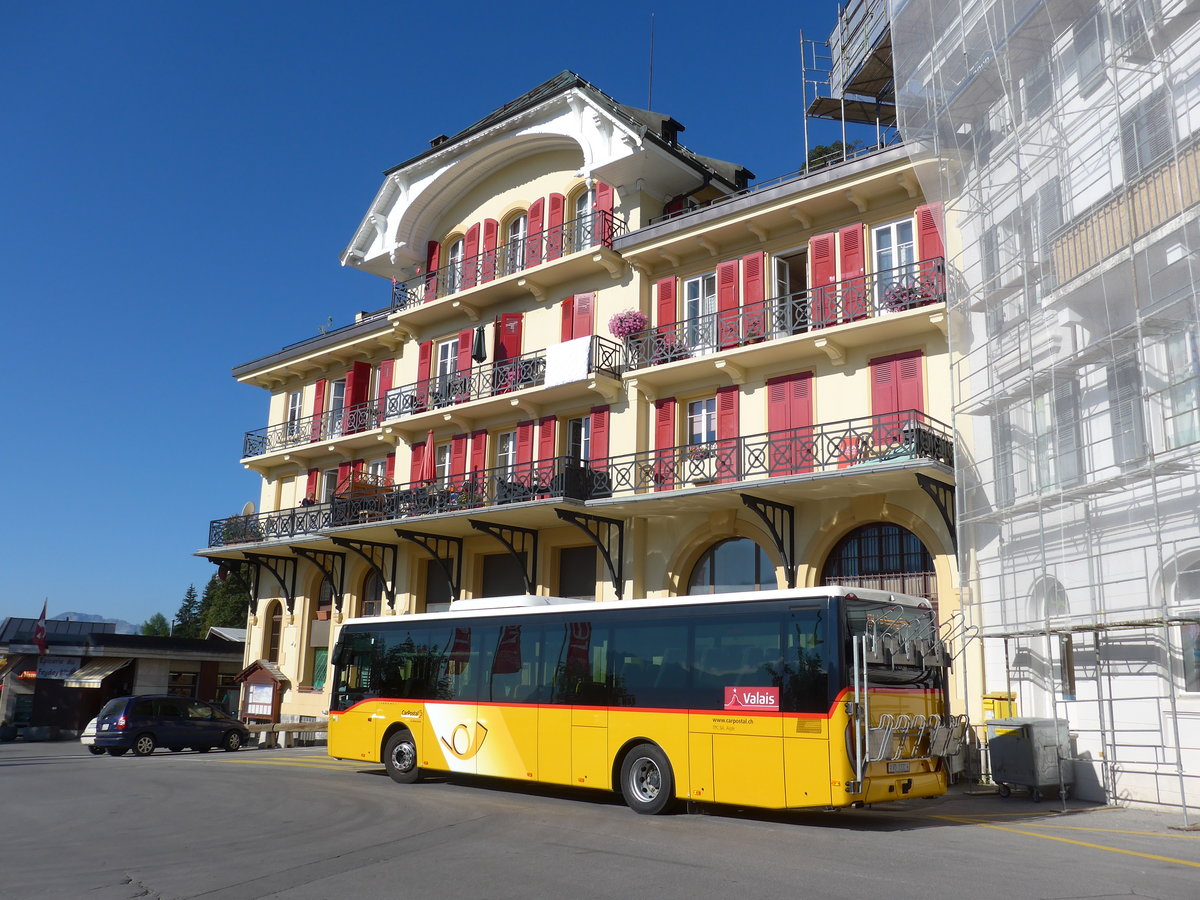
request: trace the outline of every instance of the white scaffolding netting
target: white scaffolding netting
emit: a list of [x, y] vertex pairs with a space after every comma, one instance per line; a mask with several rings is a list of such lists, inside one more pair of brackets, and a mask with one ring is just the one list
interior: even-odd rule
[[1105, 779], [1114, 790], [1119, 771], [1144, 778], [1159, 799], [1184, 789], [1183, 771], [1200, 772], [1200, 715], [1187, 709], [1200, 691], [1200, 353], [1198, 349], [1200, 240], [1200, 2], [1193, 0], [892, 0], [892, 35], [899, 123], [927, 197], [946, 204], [954, 423], [960, 447], [957, 502], [964, 601], [985, 635], [1003, 636], [1010, 660], [987, 665], [990, 685], [1004, 677], [1028, 715], [1068, 715], [1086, 751], [1106, 760]]

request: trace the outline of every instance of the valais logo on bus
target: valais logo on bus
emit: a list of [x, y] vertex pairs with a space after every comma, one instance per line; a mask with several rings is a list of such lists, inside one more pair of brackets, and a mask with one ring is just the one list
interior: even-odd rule
[[726, 686], [725, 691], [725, 698], [724, 709], [729, 710], [743, 710], [748, 709], [779, 710], [779, 687], [732, 687]]

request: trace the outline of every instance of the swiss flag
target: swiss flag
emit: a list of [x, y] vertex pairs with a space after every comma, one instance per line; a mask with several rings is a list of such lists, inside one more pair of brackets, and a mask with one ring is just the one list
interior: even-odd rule
[[46, 626], [47, 600], [44, 600], [43, 608], [33, 633], [33, 642], [37, 647], [40, 655], [45, 655], [47, 651]]

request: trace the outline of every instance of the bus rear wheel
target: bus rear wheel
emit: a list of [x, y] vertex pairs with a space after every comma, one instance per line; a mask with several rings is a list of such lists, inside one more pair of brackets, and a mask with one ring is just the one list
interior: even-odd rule
[[392, 735], [386, 743], [384, 753], [384, 765], [390, 777], [395, 781], [402, 784], [415, 783], [419, 778], [419, 770], [417, 764], [417, 752], [414, 739], [409, 731], [403, 730]]
[[675, 805], [673, 772], [665, 753], [654, 744], [641, 744], [630, 751], [622, 763], [620, 781], [622, 795], [627, 805], [638, 814], [655, 815], [670, 811]]

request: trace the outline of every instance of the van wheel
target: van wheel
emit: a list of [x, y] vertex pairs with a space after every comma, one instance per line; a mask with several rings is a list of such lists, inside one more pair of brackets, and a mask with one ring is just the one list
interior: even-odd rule
[[133, 749], [134, 755], [144, 757], [152, 754], [156, 746], [155, 737], [149, 733], [144, 733], [137, 736], [134, 742]]
[[105, 748], [97, 747], [93, 745], [89, 745], [88, 749], [91, 754], [96, 755], [103, 755], [105, 752]]
[[127, 752], [128, 748], [108, 748], [107, 752], [110, 756], [117, 757], [124, 755]]
[[621, 792], [628, 806], [639, 814], [655, 815], [667, 812], [675, 805], [673, 773], [668, 759], [660, 748], [652, 744], [642, 744], [632, 749], [622, 763], [620, 780]]
[[384, 752], [384, 763], [389, 776], [398, 783], [411, 784], [419, 780], [420, 774], [417, 764], [417, 754], [415, 742], [410, 732], [403, 730], [393, 734], [386, 744]]
[[231, 752], [239, 750], [242, 745], [242, 741], [241, 734], [236, 731], [229, 731], [223, 738], [220, 746], [225, 751]]

